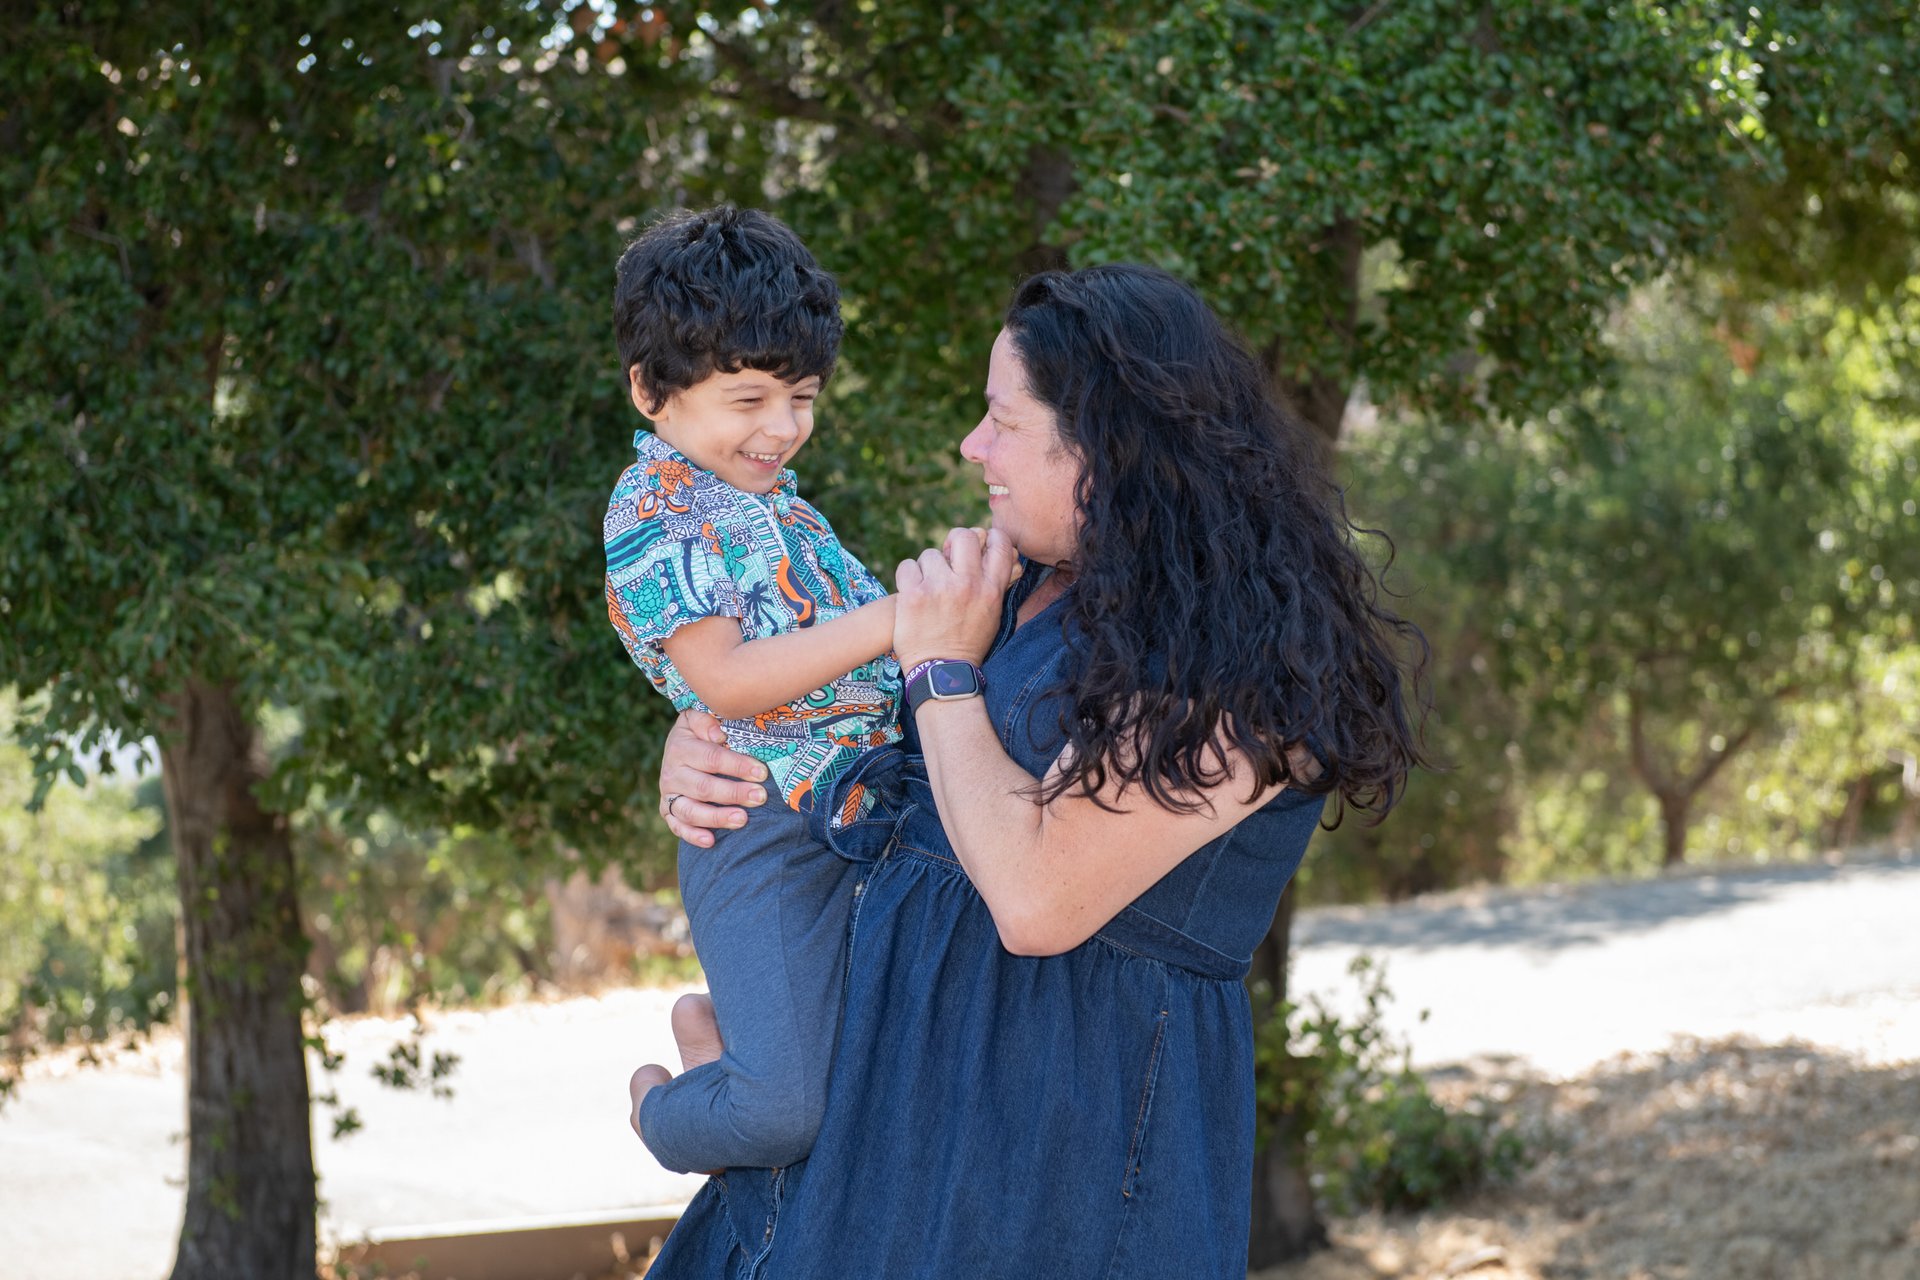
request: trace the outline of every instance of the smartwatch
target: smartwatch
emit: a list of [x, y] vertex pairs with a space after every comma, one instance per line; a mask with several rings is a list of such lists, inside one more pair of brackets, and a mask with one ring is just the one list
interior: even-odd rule
[[918, 663], [907, 675], [904, 683], [905, 699], [910, 710], [916, 710], [927, 700], [945, 701], [981, 696], [986, 683], [983, 671], [972, 662], [950, 659], [934, 659]]

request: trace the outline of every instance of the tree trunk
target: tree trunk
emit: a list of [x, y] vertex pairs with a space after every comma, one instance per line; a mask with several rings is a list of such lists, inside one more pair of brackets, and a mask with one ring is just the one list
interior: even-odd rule
[[1711, 738], [1696, 767], [1689, 773], [1681, 773], [1677, 766], [1659, 762], [1646, 730], [1642, 692], [1630, 689], [1627, 694], [1630, 763], [1634, 773], [1654, 796], [1661, 813], [1663, 842], [1663, 868], [1669, 869], [1684, 863], [1689, 811], [1694, 800], [1753, 736], [1760, 725], [1757, 719], [1750, 721], [1730, 739]]
[[1667, 792], [1657, 795], [1662, 824], [1663, 846], [1663, 868], [1670, 869], [1684, 863], [1691, 794]]
[[[1249, 1266], [1257, 1270], [1300, 1258], [1328, 1244], [1327, 1232], [1316, 1211], [1312, 1189], [1305, 1172], [1302, 1136], [1285, 1121], [1266, 1134], [1253, 1169]], [[1295, 896], [1291, 886], [1281, 899], [1268, 934], [1254, 953], [1248, 979], [1256, 1026], [1272, 1015], [1285, 999]]]
[[1891, 839], [1897, 849], [1909, 849], [1914, 845], [1916, 834], [1920, 834], [1920, 754], [1908, 752], [1896, 757], [1902, 768], [1902, 801]]
[[[1305, 423], [1315, 428], [1324, 440], [1329, 456], [1340, 438], [1347, 405], [1355, 386], [1352, 375], [1315, 368], [1301, 373], [1290, 366], [1287, 354], [1275, 341], [1262, 352], [1273, 389]], [[1325, 331], [1339, 340], [1350, 355], [1356, 335], [1360, 297], [1360, 277], [1365, 241], [1359, 224], [1342, 216], [1324, 229], [1319, 244], [1327, 280], [1322, 296], [1336, 300], [1324, 316]]]
[[173, 718], [162, 737], [161, 760], [168, 815], [177, 859], [191, 1008], [188, 1032], [188, 1196], [172, 1280], [312, 1280], [315, 1274], [315, 1191], [300, 979], [304, 960], [292, 849], [284, 817], [263, 811], [252, 793], [265, 768], [253, 730], [228, 688], [192, 683], [172, 701]]
[[[1303, 1137], [1286, 1121], [1267, 1134], [1253, 1170], [1249, 1266], [1261, 1269], [1303, 1257], [1329, 1244], [1326, 1228], [1319, 1216], [1305, 1166]], [[1315, 369], [1298, 379], [1278, 341], [1268, 343], [1261, 353], [1272, 391], [1316, 432], [1323, 446], [1322, 459], [1331, 470], [1353, 384], [1350, 376]], [[1339, 300], [1327, 318], [1328, 328], [1351, 348], [1358, 316], [1361, 259], [1365, 245], [1359, 225], [1342, 218], [1326, 229], [1323, 239], [1326, 266], [1335, 286], [1328, 293]], [[1253, 956], [1248, 978], [1257, 1026], [1285, 999], [1295, 895], [1290, 886], [1279, 903], [1271, 928]]]
[[1857, 843], [1861, 824], [1867, 804], [1871, 798], [1876, 775], [1870, 771], [1860, 775], [1850, 784], [1842, 811], [1833, 822], [1828, 843], [1830, 848], [1844, 852]]

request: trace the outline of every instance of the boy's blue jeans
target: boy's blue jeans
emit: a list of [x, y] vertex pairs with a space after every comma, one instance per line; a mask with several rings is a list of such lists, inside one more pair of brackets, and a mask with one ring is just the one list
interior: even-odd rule
[[855, 867], [809, 835], [806, 816], [776, 802], [751, 812], [745, 828], [716, 832], [712, 849], [680, 845], [679, 881], [695, 947], [707, 979], [726, 1050], [720, 1059], [686, 1072], [645, 1095], [639, 1116], [645, 1143], [663, 1166], [678, 1173], [733, 1167], [781, 1167], [808, 1154], [824, 1111], [827, 1075], [840, 1017], [845, 945]]

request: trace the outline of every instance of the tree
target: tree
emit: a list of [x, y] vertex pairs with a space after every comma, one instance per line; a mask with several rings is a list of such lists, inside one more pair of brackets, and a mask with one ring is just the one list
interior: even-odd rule
[[1684, 860], [1689, 813], [1702, 791], [1743, 748], [1770, 727], [1781, 703], [1831, 690], [1843, 683], [1869, 610], [1852, 585], [1836, 529], [1852, 526], [1866, 449], [1849, 417], [1817, 390], [1833, 371], [1796, 354], [1791, 344], [1802, 333], [1772, 315], [1772, 331], [1748, 330], [1753, 342], [1730, 343], [1655, 294], [1623, 323], [1629, 354], [1617, 385], [1588, 399], [1558, 439], [1540, 431], [1514, 449], [1520, 499], [1509, 532], [1518, 548], [1502, 631], [1516, 679], [1574, 723], [1611, 706], [1623, 740], [1625, 768], [1653, 795], [1661, 814], [1665, 866]]
[[[0, 61], [8, 101], [0, 122], [0, 310], [9, 396], [0, 417], [0, 675], [27, 693], [24, 733], [46, 782], [104, 743], [156, 733], [181, 893], [189, 999], [189, 1179], [176, 1277], [313, 1275], [315, 1232], [295, 867], [285, 814], [315, 790], [363, 813], [380, 804], [505, 831], [538, 855], [561, 842], [606, 854], [628, 844], [664, 719], [634, 694], [594, 593], [598, 517], [631, 424], [602, 316], [622, 227], [652, 208], [707, 194], [676, 188], [675, 155], [693, 129], [678, 78], [631, 84], [555, 36], [556, 15], [513, 5], [466, 5], [429, 22], [382, 3], [206, 5], [191, 15], [147, 5], [46, 5], [14, 27]], [[295, 714], [303, 734], [269, 777], [257, 717], [269, 703]], [[727, 157], [709, 149], [706, 171], [726, 173]]]

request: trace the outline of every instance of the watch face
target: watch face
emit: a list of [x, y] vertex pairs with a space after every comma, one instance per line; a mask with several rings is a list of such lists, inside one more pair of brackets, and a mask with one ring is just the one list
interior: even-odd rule
[[951, 663], [932, 667], [928, 673], [930, 690], [935, 698], [962, 696], [978, 692], [978, 684], [973, 667], [960, 663]]

